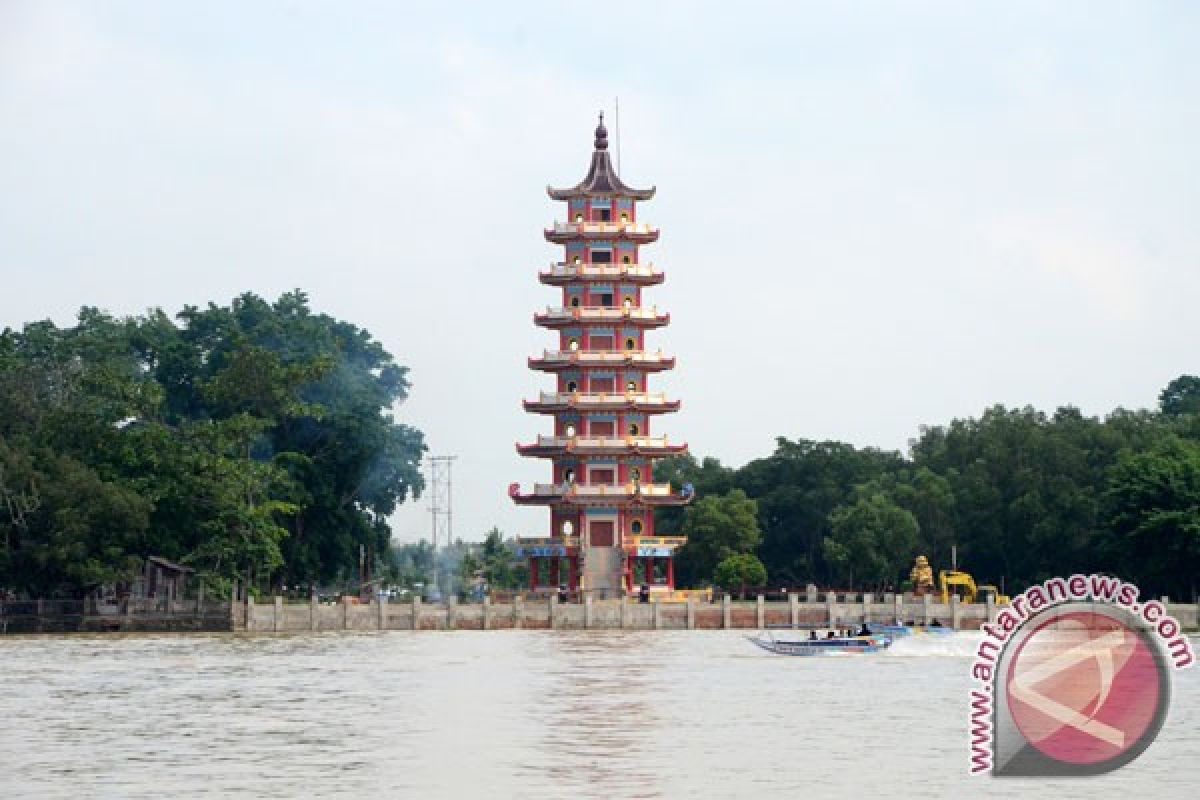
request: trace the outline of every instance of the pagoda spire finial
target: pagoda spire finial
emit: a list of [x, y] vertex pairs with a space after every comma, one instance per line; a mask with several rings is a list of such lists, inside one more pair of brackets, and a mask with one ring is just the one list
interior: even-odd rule
[[602, 110], [599, 113], [599, 123], [595, 131], [595, 150], [600, 151], [607, 150], [608, 146], [607, 136], [608, 136], [607, 130], [604, 124], [604, 114]]

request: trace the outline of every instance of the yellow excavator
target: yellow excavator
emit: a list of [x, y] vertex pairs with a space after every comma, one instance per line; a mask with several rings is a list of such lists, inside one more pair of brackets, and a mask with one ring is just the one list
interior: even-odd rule
[[1011, 602], [1009, 596], [1001, 593], [995, 585], [987, 584], [976, 586], [974, 579], [969, 573], [955, 570], [940, 570], [939, 575], [939, 581], [941, 592], [941, 603], [946, 604], [951, 603], [950, 598], [952, 594], [958, 595], [964, 603], [986, 602], [986, 598], [990, 595], [996, 605], [1005, 605]]

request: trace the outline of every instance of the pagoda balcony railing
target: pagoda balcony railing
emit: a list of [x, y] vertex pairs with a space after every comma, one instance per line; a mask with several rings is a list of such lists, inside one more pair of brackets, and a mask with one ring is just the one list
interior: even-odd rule
[[529, 547], [548, 546], [579, 547], [580, 542], [580, 538], [578, 534], [570, 536], [552, 537], [517, 537], [518, 544]]
[[566, 350], [545, 350], [539, 360], [549, 366], [592, 365], [615, 365], [628, 364], [636, 366], [651, 367], [659, 366], [664, 367], [674, 366], [675, 358], [667, 356], [660, 350], [656, 352], [620, 350]]
[[645, 321], [665, 324], [669, 322], [670, 314], [659, 313], [656, 306], [647, 307], [635, 306], [623, 307], [591, 306], [569, 307], [556, 307], [548, 306], [545, 314], [535, 314], [535, 321], [552, 323], [583, 322], [598, 322]]
[[540, 392], [539, 403], [549, 405], [562, 404], [583, 407], [611, 407], [618, 408], [630, 405], [653, 406], [658, 405], [663, 406], [674, 405], [673, 401], [668, 400], [665, 393], [647, 393], [643, 392], [617, 393], [548, 392]]
[[683, 536], [650, 536], [630, 535], [625, 537], [625, 547], [653, 546], [681, 546], [687, 543], [687, 537]]
[[612, 263], [598, 264], [579, 263], [579, 264], [552, 263], [548, 271], [541, 273], [547, 277], [568, 278], [619, 279], [624, 277], [645, 278], [657, 278], [663, 274], [655, 270], [653, 264], [646, 265], [638, 264], [616, 264]]
[[535, 484], [531, 494], [522, 494], [518, 483], [509, 484], [509, 496], [519, 505], [620, 506], [630, 504], [656, 507], [665, 506], [682, 506], [691, 503], [695, 495], [686, 485], [680, 493], [672, 493], [670, 484], [657, 484], [633, 482], [617, 485], [591, 485], [572, 482], [554, 484]]
[[655, 484], [630, 482], [625, 484], [613, 485], [593, 485], [577, 483], [544, 484], [540, 483], [534, 485], [534, 494], [540, 496], [584, 497], [611, 498], [631, 497], [638, 494], [649, 497], [671, 497], [671, 487], [669, 483]]
[[536, 446], [544, 448], [593, 449], [610, 449], [615, 450], [628, 448], [651, 449], [665, 449], [671, 447], [666, 436], [654, 437], [643, 436], [607, 437], [572, 436], [538, 435]]
[[652, 234], [658, 232], [652, 226], [642, 223], [612, 221], [606, 222], [592, 221], [566, 222], [554, 221], [553, 232], [557, 234], [585, 233], [592, 234]]

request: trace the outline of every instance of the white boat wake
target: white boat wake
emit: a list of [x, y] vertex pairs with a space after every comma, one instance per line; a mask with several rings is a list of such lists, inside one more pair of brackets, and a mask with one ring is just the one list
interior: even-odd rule
[[977, 631], [960, 631], [952, 634], [917, 634], [896, 639], [893, 644], [883, 655], [889, 658], [927, 658], [932, 657], [955, 658], [969, 658], [975, 656], [982, 634]]

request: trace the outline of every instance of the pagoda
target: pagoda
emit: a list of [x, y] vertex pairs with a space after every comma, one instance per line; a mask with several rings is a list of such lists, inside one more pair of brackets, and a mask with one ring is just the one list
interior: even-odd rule
[[551, 417], [554, 431], [516, 449], [523, 456], [549, 459], [552, 479], [523, 494], [517, 483], [509, 487], [515, 503], [550, 507], [550, 536], [520, 540], [518, 554], [528, 558], [531, 590], [553, 591], [561, 586], [601, 599], [638, 591], [643, 585], [658, 593], [674, 590], [673, 551], [685, 538], [655, 536], [654, 508], [687, 504], [691, 499], [691, 486], [676, 493], [669, 484], [653, 481], [654, 460], [686, 452], [688, 446], [654, 434], [651, 423], [658, 415], [679, 410], [680, 402], [649, 390], [650, 375], [674, 368], [675, 359], [647, 346], [647, 333], [668, 324], [670, 315], [642, 302], [645, 288], [663, 283], [664, 274], [641, 260], [640, 247], [656, 242], [660, 231], [638, 221], [637, 202], [652, 199], [656, 189], [634, 189], [621, 182], [608, 153], [608, 137], [601, 113], [588, 175], [573, 188], [547, 188], [552, 200], [566, 202], [567, 220], [545, 231], [546, 240], [563, 248], [563, 258], [538, 275], [541, 283], [561, 290], [561, 303], [534, 314], [534, 323], [557, 334], [557, 348], [528, 359], [529, 368], [553, 375], [555, 388], [523, 403], [526, 411]]

